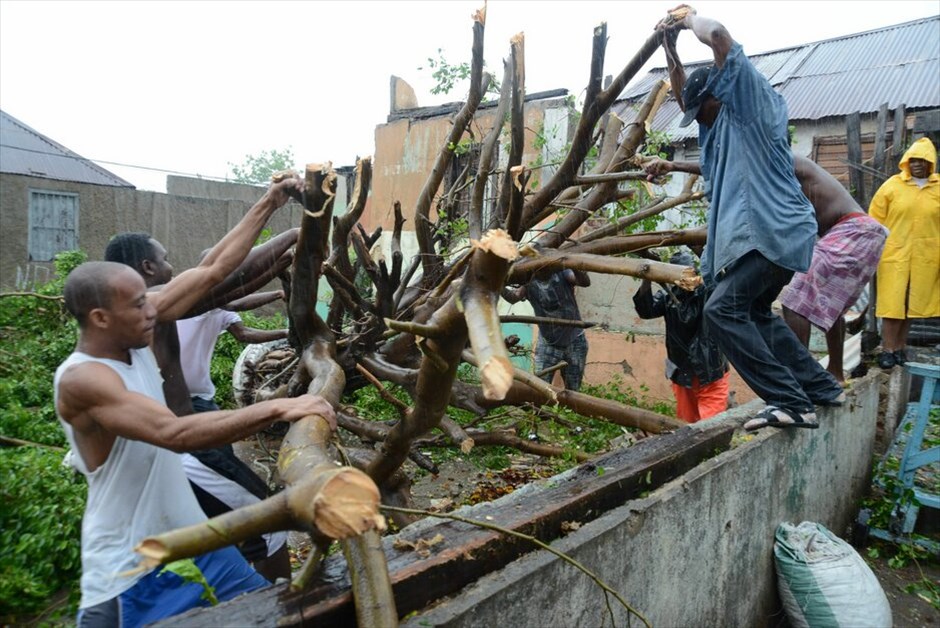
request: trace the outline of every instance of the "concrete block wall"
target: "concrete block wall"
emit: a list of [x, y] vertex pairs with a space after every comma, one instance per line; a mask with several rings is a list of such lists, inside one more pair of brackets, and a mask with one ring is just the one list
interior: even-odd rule
[[[780, 522], [817, 521], [841, 536], [854, 515], [869, 479], [878, 410], [878, 381], [875, 373], [854, 383], [846, 406], [821, 410], [819, 430], [764, 430], [756, 435], [736, 438], [737, 446], [705, 462], [644, 498], [629, 501], [554, 543], [554, 547], [570, 555], [596, 573], [655, 626], [750, 626], [779, 625], [783, 620], [778, 599], [773, 564], [774, 531]], [[588, 576], [546, 551], [536, 551], [483, 578], [457, 595], [408, 619], [403, 626], [479, 626], [591, 626], [610, 625], [602, 590]], [[739, 424], [762, 404], [754, 402], [713, 419]], [[617, 625], [627, 625], [626, 611], [611, 598]], [[519, 507], [524, 507], [524, 495], [520, 495]]]

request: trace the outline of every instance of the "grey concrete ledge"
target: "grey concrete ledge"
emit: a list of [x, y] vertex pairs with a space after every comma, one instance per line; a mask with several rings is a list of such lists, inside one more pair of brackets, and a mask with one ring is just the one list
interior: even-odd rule
[[[631, 500], [555, 542], [552, 546], [578, 560], [615, 590], [655, 626], [774, 625], [781, 621], [773, 564], [773, 534], [780, 521], [817, 521], [840, 535], [855, 515], [859, 500], [868, 483], [877, 423], [879, 386], [876, 373], [855, 381], [843, 407], [819, 409], [820, 430], [764, 430], [752, 436], [736, 436], [734, 448], [706, 461], [643, 498]], [[589, 577], [550, 553], [537, 550], [409, 619], [404, 626], [511, 626], [515, 628], [555, 626], [610, 626], [610, 619], [602, 590]], [[763, 405], [758, 401], [730, 411], [711, 421], [729, 421], [739, 425]], [[640, 625], [611, 597], [616, 626]], [[506, 496], [524, 505], [525, 492]]]

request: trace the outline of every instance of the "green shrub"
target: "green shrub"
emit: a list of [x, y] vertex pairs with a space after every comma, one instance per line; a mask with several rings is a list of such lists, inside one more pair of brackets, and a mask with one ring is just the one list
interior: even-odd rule
[[[71, 604], [64, 612], [72, 612], [77, 601], [80, 566], [80, 527], [86, 488], [84, 480], [62, 466], [63, 450], [34, 446], [0, 448], [0, 622], [14, 621], [17, 615], [36, 613], [48, 605], [48, 598], [65, 587], [72, 592]], [[62, 300], [26, 296], [0, 298], [0, 435], [44, 445], [63, 447], [67, 443], [55, 414], [53, 403], [53, 378], [55, 370], [74, 348], [77, 335], [76, 323], [67, 315]], [[82, 252], [67, 252], [56, 257], [57, 278], [35, 290], [39, 296], [61, 296], [64, 277], [86, 258]]]
[[36, 612], [45, 607], [50, 597], [64, 587], [71, 589], [73, 603], [77, 602], [80, 567], [80, 536], [81, 520], [86, 494], [86, 482], [72, 470], [62, 466], [62, 451], [33, 447], [0, 449], [0, 621], [5, 622], [11, 616]]

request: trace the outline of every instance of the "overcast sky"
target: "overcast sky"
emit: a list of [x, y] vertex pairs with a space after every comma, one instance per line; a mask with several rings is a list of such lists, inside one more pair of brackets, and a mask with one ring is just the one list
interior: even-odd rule
[[[351, 165], [357, 156], [373, 153], [374, 130], [388, 115], [390, 74], [400, 75], [414, 87], [420, 106], [464, 98], [466, 86], [447, 96], [430, 96], [430, 71], [417, 69], [440, 48], [450, 62], [469, 60], [472, 37], [472, 13], [484, 3], [468, 1], [224, 2], [49, 2], [0, 0], [0, 108], [33, 128], [144, 189], [165, 191], [165, 173], [116, 165], [112, 162], [219, 178], [230, 174], [229, 162], [240, 163], [248, 153], [291, 147], [300, 163], [331, 160], [336, 165]], [[527, 91], [532, 92], [563, 87], [580, 96], [588, 75], [593, 27], [606, 20], [609, 38], [604, 74], [617, 74], [674, 2], [492, 1], [488, 4], [485, 57], [489, 69], [500, 71], [512, 34], [525, 32]], [[720, 20], [748, 53], [763, 52], [938, 14], [938, 1], [790, 1], [701, 1], [693, 4], [700, 14]], [[710, 52], [688, 32], [680, 37], [679, 55], [687, 62], [707, 58]], [[660, 50], [645, 69], [666, 64]]]

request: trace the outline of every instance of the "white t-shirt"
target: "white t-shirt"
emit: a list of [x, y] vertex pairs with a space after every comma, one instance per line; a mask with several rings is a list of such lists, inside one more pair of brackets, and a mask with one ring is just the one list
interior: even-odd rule
[[236, 313], [221, 309], [214, 309], [197, 316], [177, 321], [177, 328], [180, 345], [180, 360], [185, 381], [191, 396], [196, 396], [213, 401], [216, 390], [210, 376], [210, 364], [217, 337], [233, 324], [242, 322], [240, 316]]
[[[140, 558], [132, 549], [145, 538], [178, 528], [189, 526], [206, 520], [186, 477], [179, 454], [144, 442], [116, 437], [106, 462], [90, 472], [76, 443], [72, 426], [58, 418], [73, 451], [72, 464], [88, 478], [88, 494], [82, 524], [82, 542], [81, 608], [87, 608], [108, 600], [131, 588], [146, 572], [127, 574], [137, 567]], [[62, 374], [71, 366], [87, 362], [98, 362], [111, 368], [120, 376], [128, 390], [145, 395], [164, 405], [163, 380], [153, 354], [149, 348], [130, 350], [131, 364], [75, 352], [57, 369], [54, 379], [55, 397], [57, 401]]]

